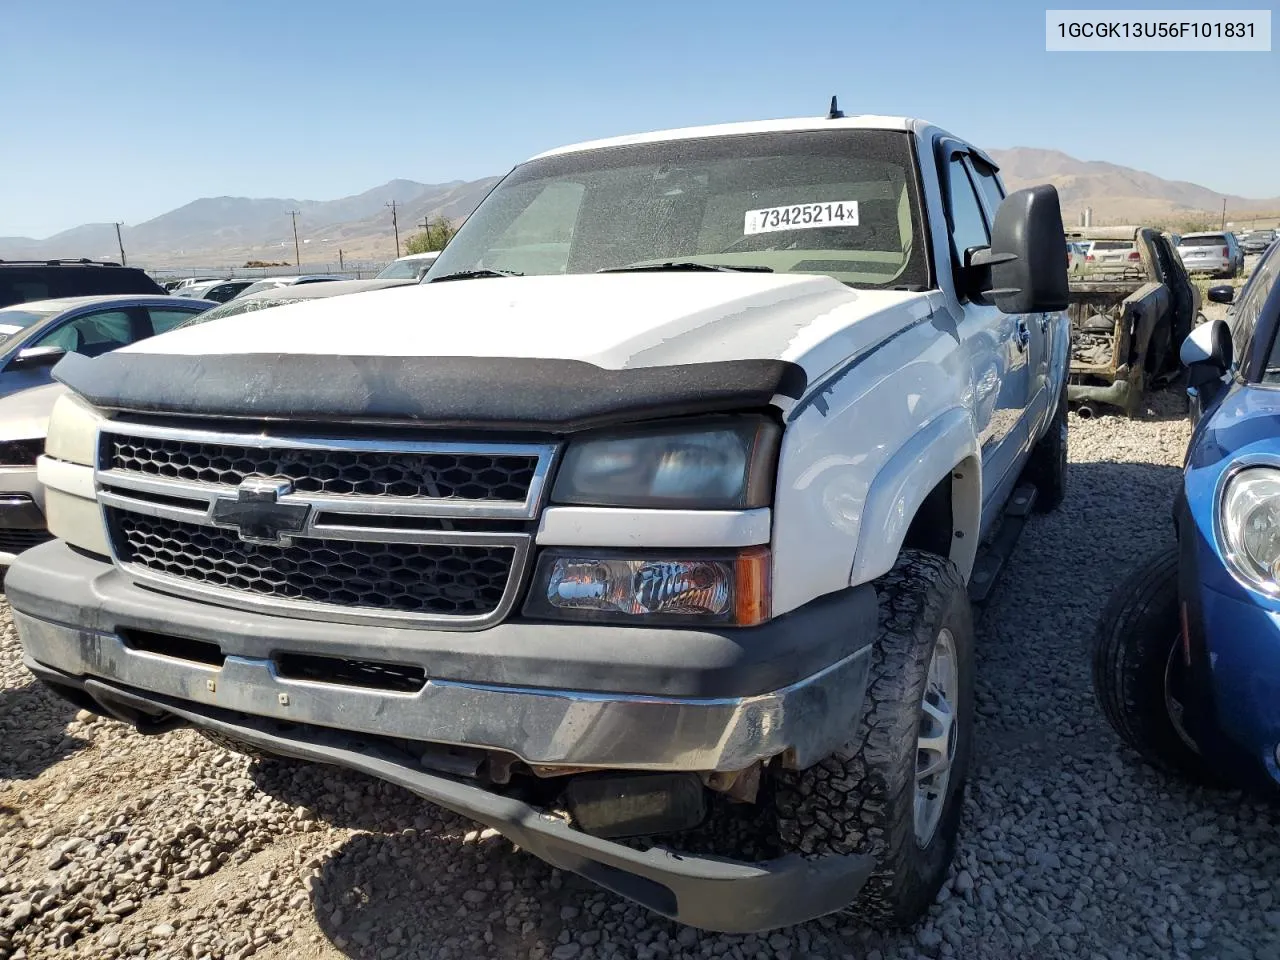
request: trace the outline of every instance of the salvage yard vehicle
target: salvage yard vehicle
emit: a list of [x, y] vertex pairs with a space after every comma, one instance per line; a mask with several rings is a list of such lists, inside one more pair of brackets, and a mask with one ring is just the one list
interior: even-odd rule
[[1244, 253], [1233, 233], [1211, 232], [1186, 234], [1180, 238], [1177, 251], [1187, 271], [1191, 273], [1207, 273], [1216, 277], [1233, 278], [1242, 274], [1244, 265]]
[[6, 584], [29, 670], [78, 704], [156, 732], [189, 725], [242, 748], [360, 769], [498, 830], [527, 851], [685, 924], [721, 931], [771, 930], [850, 907], [869, 923], [911, 924], [932, 904], [953, 858], [974, 734], [971, 582], [981, 543], [1009, 515], [1059, 504], [1066, 480], [1067, 273], [1059, 199], [1050, 185], [1005, 194], [995, 163], [979, 150], [923, 120], [840, 114], [670, 131], [559, 148], [516, 166], [481, 203], [418, 284], [211, 320], [97, 359], [67, 357], [41, 468], [57, 540], [22, 555]]
[[1068, 395], [1082, 417], [1094, 416], [1103, 406], [1118, 407], [1131, 417], [1141, 411], [1147, 389], [1178, 373], [1177, 347], [1196, 323], [1201, 309], [1200, 290], [1193, 284], [1167, 237], [1154, 229], [1137, 226], [1089, 228], [1068, 234], [1068, 240], [1094, 239], [1084, 274], [1071, 276], [1069, 313], [1073, 335]]
[[1252, 230], [1241, 238], [1241, 248], [1245, 254], [1262, 254], [1276, 241], [1277, 231], [1273, 229]]
[[[37, 461], [45, 446], [48, 421], [57, 400], [67, 391], [61, 383], [49, 382], [0, 397], [0, 566], [10, 564], [21, 551], [50, 539], [45, 516], [44, 489], [38, 478]], [[184, 298], [172, 311], [156, 314], [165, 330], [176, 329], [224, 317], [308, 300], [409, 284], [413, 281], [354, 280], [265, 291], [221, 306], [202, 299]], [[83, 309], [74, 315], [84, 322], [119, 302], [131, 306], [136, 298], [103, 298], [99, 298], [98, 311]], [[41, 351], [44, 373], [62, 355], [62, 351]], [[29, 304], [25, 309], [38, 309], [44, 304]], [[7, 312], [0, 310], [0, 323]]]
[[114, 294], [163, 295], [167, 292], [142, 270], [107, 261], [53, 259], [33, 261], [0, 260], [0, 308], [31, 301], [59, 298]]
[[51, 368], [71, 349], [91, 356], [164, 332], [214, 306], [208, 301], [156, 296], [95, 296], [31, 302], [0, 310], [0, 567], [11, 562], [23, 550], [50, 539], [45, 520], [43, 489], [37, 479], [37, 459], [43, 451], [46, 426], [54, 401], [65, 388], [51, 382]]
[[[1198, 326], [1182, 346], [1195, 424], [1175, 509], [1176, 544], [1143, 562], [1115, 591], [1100, 622], [1093, 649], [1093, 681], [1103, 712], [1121, 737], [1155, 767], [1198, 781], [1243, 787], [1280, 786], [1280, 339], [1280, 250], [1273, 245], [1243, 291], [1229, 327], [1222, 319]], [[1211, 299], [1232, 300], [1232, 287], [1211, 288]]]

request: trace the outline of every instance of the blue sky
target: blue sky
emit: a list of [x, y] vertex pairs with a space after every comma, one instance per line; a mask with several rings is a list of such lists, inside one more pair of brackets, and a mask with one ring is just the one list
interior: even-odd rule
[[[1249, 108], [1276, 91], [1280, 73], [1276, 53], [1047, 54], [1044, 49], [1044, 5], [1008, 0], [976, 4], [911, 0], [787, 3], [740, 0], [450, 3], [250, 0], [8, 3], [0, 30], [0, 83], [8, 95], [0, 163], [0, 235], [43, 236], [85, 222], [119, 220], [135, 224], [201, 196], [273, 196], [324, 200], [359, 192], [398, 176], [432, 183], [499, 173], [533, 153], [566, 142], [672, 126], [819, 113], [834, 92], [847, 112], [901, 113], [928, 118], [985, 147], [1031, 146], [1059, 149], [1084, 159], [1103, 159], [1246, 196], [1280, 196], [1280, 128], [1269, 105], [1261, 122]], [[1143, 111], [1143, 98], [1158, 90], [1169, 99], [1160, 112]]]

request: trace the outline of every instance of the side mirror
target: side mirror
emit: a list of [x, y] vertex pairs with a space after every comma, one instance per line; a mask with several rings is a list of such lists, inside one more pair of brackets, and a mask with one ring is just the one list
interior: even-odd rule
[[9, 365], [10, 369], [32, 369], [55, 366], [68, 352], [62, 347], [50, 346], [48, 347], [30, 347], [19, 352]]
[[990, 269], [991, 287], [982, 294], [982, 301], [992, 303], [1005, 314], [1052, 312], [1067, 309], [1069, 299], [1068, 257], [1058, 194], [1053, 185], [1040, 185], [1010, 193], [1000, 205], [995, 217], [990, 248], [976, 250], [966, 256], [966, 267]]
[[1211, 287], [1207, 289], [1207, 297], [1211, 302], [1223, 304], [1230, 304], [1234, 302], [1234, 298], [1235, 288], [1231, 285], [1224, 284]]
[[1223, 320], [1215, 320], [1196, 326], [1183, 342], [1180, 349], [1180, 360], [1187, 369], [1187, 391], [1192, 403], [1193, 421], [1198, 419], [1198, 414], [1211, 405], [1224, 385], [1224, 378], [1231, 368], [1233, 360], [1233, 346], [1229, 329]]

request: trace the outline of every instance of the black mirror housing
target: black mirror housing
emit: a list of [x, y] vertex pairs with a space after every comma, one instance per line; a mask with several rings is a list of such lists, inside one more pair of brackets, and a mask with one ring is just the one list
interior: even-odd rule
[[23, 350], [10, 362], [9, 367], [13, 369], [32, 369], [55, 366], [65, 355], [67, 351], [60, 347], [31, 347]]
[[1067, 250], [1058, 193], [1053, 185], [1040, 185], [1010, 193], [1002, 202], [996, 213], [989, 253], [981, 259], [990, 264], [992, 289], [986, 295], [1002, 312], [1009, 314], [1052, 312], [1067, 309], [1069, 299], [1069, 284], [1067, 266]]
[[1207, 293], [1207, 299], [1212, 302], [1223, 304], [1230, 304], [1234, 302], [1234, 297], [1235, 289], [1232, 285], [1226, 284], [1209, 287]]

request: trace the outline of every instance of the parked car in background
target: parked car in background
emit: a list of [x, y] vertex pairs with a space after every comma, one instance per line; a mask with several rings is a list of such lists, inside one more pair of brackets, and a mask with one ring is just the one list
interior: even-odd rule
[[1233, 279], [1243, 271], [1244, 255], [1234, 235], [1228, 232], [1202, 232], [1182, 235], [1176, 250], [1189, 273], [1207, 273], [1213, 276]]
[[1251, 231], [1243, 236], [1240, 244], [1243, 251], [1247, 254], [1262, 254], [1276, 241], [1278, 231], [1269, 229]]
[[[36, 460], [44, 450], [48, 418], [57, 399], [67, 391], [61, 383], [53, 382], [21, 390], [0, 398], [0, 566], [6, 565], [23, 550], [49, 539], [46, 525], [43, 486], [38, 482]], [[415, 280], [382, 281], [371, 279], [349, 281], [265, 291], [215, 307], [207, 300], [184, 298], [178, 323], [167, 325], [165, 331], [188, 325], [202, 319], [210, 320], [309, 300], [398, 286], [414, 286]]]
[[[1183, 345], [1194, 426], [1174, 510], [1175, 544], [1144, 561], [1115, 590], [1101, 618], [1092, 649], [1094, 687], [1103, 712], [1118, 734], [1152, 765], [1196, 781], [1243, 787], [1280, 785], [1280, 337], [1280, 248], [1272, 246], [1241, 293], [1231, 323], [1215, 320], [1197, 327]], [[1209, 299], [1223, 303], [1235, 299], [1232, 286], [1210, 288]]]
[[376, 279], [420, 279], [439, 255], [439, 251], [412, 254], [401, 257], [393, 261], [377, 274]]
[[220, 306], [186, 320], [177, 326], [184, 327], [237, 315], [242, 313], [306, 301], [394, 287], [415, 285], [418, 281], [411, 279], [382, 280], [371, 278], [359, 280], [341, 280], [330, 283], [282, 286], [236, 297]]
[[1073, 275], [1081, 273], [1085, 270], [1088, 249], [1084, 243], [1067, 242], [1067, 252], [1068, 274]]
[[0, 261], [0, 308], [19, 303], [57, 298], [115, 294], [163, 295], [166, 291], [141, 269], [121, 266], [112, 261], [73, 260], [21, 261]]
[[1192, 283], [1167, 236], [1152, 228], [1137, 226], [1087, 228], [1068, 234], [1068, 240], [1092, 239], [1092, 248], [1083, 273], [1070, 276], [1070, 315], [1072, 332], [1072, 353], [1068, 395], [1082, 417], [1092, 416], [1102, 406], [1118, 407], [1132, 416], [1140, 411], [1147, 388], [1178, 372], [1177, 347], [1198, 320], [1201, 302], [1199, 289]]
[[51, 368], [68, 350], [94, 356], [166, 331], [214, 307], [210, 301], [185, 298], [104, 296], [33, 302], [0, 310], [0, 565], [6, 565], [23, 550], [47, 540], [43, 490], [36, 477], [36, 460], [44, 450], [45, 427], [53, 404], [66, 388], [50, 380]]
[[188, 286], [177, 292], [178, 296], [191, 297], [208, 300], [218, 303], [224, 303], [243, 292], [257, 281], [252, 278], [230, 278], [222, 280], [209, 281]]
[[92, 357], [169, 330], [184, 320], [213, 306], [211, 301], [162, 295], [73, 297], [23, 303], [0, 309], [0, 396], [49, 382], [51, 369], [65, 353], [77, 353]]
[[240, 292], [237, 296], [243, 296], [267, 290], [297, 285], [304, 285], [316, 283], [341, 281], [347, 278], [331, 275], [305, 275], [301, 276], [289, 276], [264, 278], [256, 281]]

